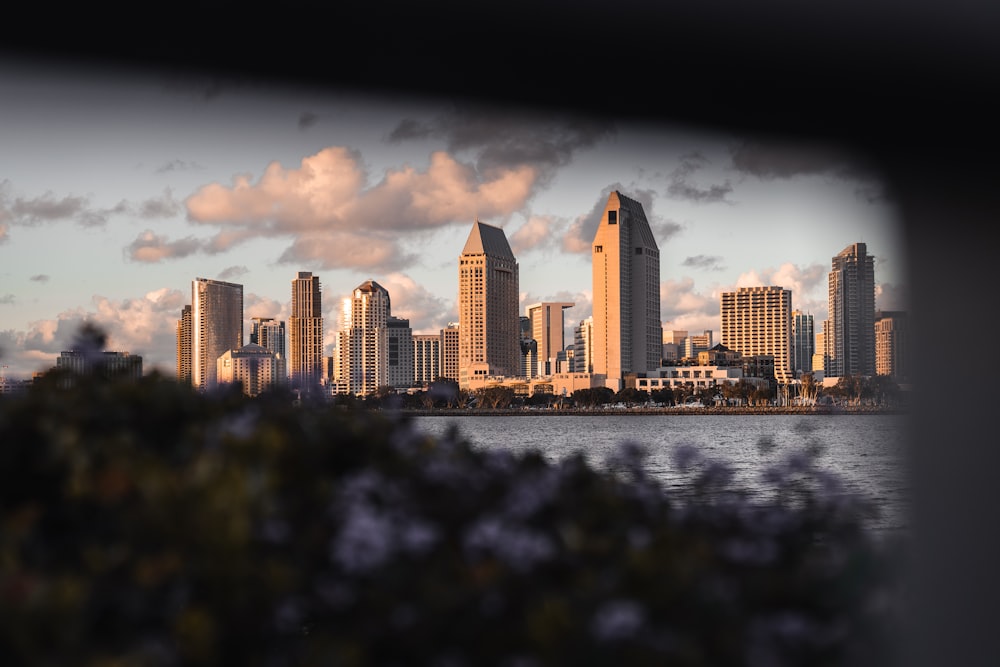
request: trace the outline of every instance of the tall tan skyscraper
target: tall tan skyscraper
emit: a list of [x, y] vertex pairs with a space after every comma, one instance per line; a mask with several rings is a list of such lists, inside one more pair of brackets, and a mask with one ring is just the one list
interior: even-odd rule
[[469, 377], [473, 374], [520, 376], [519, 268], [503, 230], [476, 220], [459, 259], [459, 383], [463, 388], [467, 386]]
[[659, 367], [662, 350], [662, 327], [660, 319], [660, 258], [657, 244], [640, 203], [615, 191], [610, 194], [592, 245], [593, 309], [594, 324], [593, 373], [605, 376], [609, 387], [621, 389], [623, 373], [648, 371]]
[[449, 322], [447, 326], [440, 330], [441, 344], [441, 376], [452, 380], [457, 383], [459, 380], [459, 349], [460, 345], [459, 334], [459, 326], [457, 322]]
[[775, 377], [779, 383], [786, 384], [794, 378], [791, 367], [792, 346], [791, 291], [778, 286], [741, 287], [736, 292], [723, 292], [721, 296], [721, 344], [743, 355], [773, 355]]
[[828, 278], [829, 297], [828, 310], [830, 328], [826, 333], [826, 344], [828, 352], [828, 376], [835, 377], [863, 375], [870, 376], [875, 374], [875, 302], [874, 257], [867, 254], [865, 243], [856, 243], [847, 247], [832, 259], [832, 268]]
[[323, 325], [321, 295], [321, 288], [318, 276], [314, 276], [311, 272], [298, 272], [297, 277], [292, 280], [292, 298], [291, 313], [288, 320], [289, 366], [289, 380], [292, 388], [310, 392], [317, 390], [323, 377]]
[[184, 384], [191, 384], [192, 378], [192, 362], [191, 358], [192, 332], [192, 305], [186, 305], [182, 310], [181, 317], [177, 323], [176, 345], [177, 355], [177, 380]]
[[203, 278], [196, 278], [192, 283], [191, 368], [192, 386], [202, 389], [211, 389], [217, 385], [217, 360], [227, 351], [241, 348], [243, 344], [243, 285]]

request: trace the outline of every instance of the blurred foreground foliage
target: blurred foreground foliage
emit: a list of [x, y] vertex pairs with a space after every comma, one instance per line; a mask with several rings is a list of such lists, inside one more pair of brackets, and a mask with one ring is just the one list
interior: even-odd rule
[[865, 530], [859, 507], [800, 457], [772, 471], [777, 492], [769, 502], [755, 501], [730, 483], [724, 469], [680, 455], [677, 464], [690, 471], [689, 494], [668, 494], [642, 470], [642, 450], [625, 445], [603, 472], [590, 468], [580, 456], [549, 464], [541, 455], [472, 448], [455, 432], [438, 440], [418, 433], [404, 416], [294, 403], [280, 391], [251, 400], [230, 389], [203, 395], [154, 373], [134, 383], [48, 374], [24, 395], [0, 397], [0, 665], [220, 665], [498, 665], [886, 665], [892, 663], [898, 561], [890, 547]]

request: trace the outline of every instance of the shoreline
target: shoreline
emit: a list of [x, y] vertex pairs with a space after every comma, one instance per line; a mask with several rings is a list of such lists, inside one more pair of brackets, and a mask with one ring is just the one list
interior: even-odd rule
[[907, 409], [866, 406], [771, 406], [745, 407], [661, 408], [586, 409], [479, 409], [475, 408], [415, 409], [398, 410], [402, 414], [414, 416], [440, 416], [463, 417], [490, 416], [520, 417], [555, 416], [621, 416], [724, 415], [734, 416], [759, 415], [908, 415]]

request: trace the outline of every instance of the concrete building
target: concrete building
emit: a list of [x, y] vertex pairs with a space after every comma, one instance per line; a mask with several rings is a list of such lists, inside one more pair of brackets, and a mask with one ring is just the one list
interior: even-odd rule
[[684, 341], [683, 352], [683, 358], [697, 358], [699, 353], [710, 349], [714, 346], [713, 339], [713, 334], [711, 330], [704, 330], [703, 334], [698, 334], [687, 336]]
[[813, 356], [815, 352], [815, 333], [813, 316], [795, 309], [792, 313], [792, 353], [791, 370], [797, 374], [812, 370]]
[[541, 302], [526, 306], [526, 315], [529, 322], [531, 337], [537, 344], [537, 358], [541, 363], [556, 359], [560, 353], [565, 350], [565, 310], [574, 306], [573, 302]]
[[[474, 374], [501, 375], [517, 375], [520, 371], [519, 268], [503, 230], [476, 220], [459, 259], [459, 383], [462, 388], [468, 388], [470, 376]], [[475, 374], [470, 368], [476, 364]]]
[[243, 285], [205, 278], [196, 278], [192, 283], [191, 373], [192, 385], [201, 390], [214, 388], [217, 382], [217, 361], [225, 352], [243, 347]]
[[795, 379], [791, 369], [791, 291], [778, 286], [741, 287], [736, 292], [723, 292], [721, 296], [721, 341], [723, 345], [746, 356], [755, 355], [768, 355], [774, 358], [774, 376], [780, 384], [786, 384]]
[[828, 361], [827, 377], [840, 377], [852, 375], [870, 376], [875, 374], [875, 330], [874, 325], [875, 303], [874, 257], [867, 254], [866, 243], [854, 243], [832, 258], [832, 269], [828, 277], [828, 307], [830, 326], [825, 332]]
[[442, 333], [436, 334], [413, 334], [414, 385], [427, 387], [436, 379], [442, 375], [441, 366]]
[[190, 385], [192, 381], [192, 360], [191, 356], [192, 346], [192, 305], [187, 305], [182, 308], [181, 317], [177, 322], [176, 331], [176, 376], [178, 381], [184, 384]]
[[390, 315], [387, 319], [387, 385], [399, 389], [411, 388], [414, 384], [414, 350], [412, 330], [408, 319], [398, 318]]
[[324, 337], [323, 328], [321, 284], [318, 277], [309, 272], [298, 272], [297, 277], [291, 281], [292, 300], [291, 311], [288, 322], [288, 365], [289, 381], [292, 388], [308, 394], [319, 390], [323, 377], [323, 345]]
[[276, 353], [260, 345], [252, 343], [237, 349], [227, 351], [217, 359], [217, 380], [220, 385], [239, 383], [244, 394], [254, 397], [283, 383], [282, 373], [284, 365]]
[[909, 381], [910, 370], [908, 360], [909, 352], [908, 329], [908, 319], [905, 311], [875, 311], [876, 374], [892, 377], [897, 382], [905, 383]]
[[594, 320], [593, 373], [605, 378], [606, 385], [616, 391], [621, 390], [624, 374], [658, 368], [662, 354], [662, 325], [660, 319], [660, 258], [657, 244], [640, 203], [615, 191], [610, 194], [592, 245], [593, 316]]
[[677, 361], [681, 359], [685, 356], [688, 331], [684, 330], [670, 330], [664, 329], [662, 335], [662, 346], [661, 361]]

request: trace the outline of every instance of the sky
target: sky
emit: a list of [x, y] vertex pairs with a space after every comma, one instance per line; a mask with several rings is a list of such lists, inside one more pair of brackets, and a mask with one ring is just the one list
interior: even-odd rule
[[332, 353], [341, 301], [365, 280], [374, 279], [390, 292], [393, 316], [409, 319], [413, 333], [433, 333], [457, 319], [458, 259], [475, 219], [504, 229], [518, 262], [521, 308], [540, 301], [573, 301], [565, 313], [567, 343], [576, 324], [591, 314], [590, 244], [612, 189], [641, 202], [661, 251], [661, 317], [664, 328], [719, 334], [721, 293], [745, 286], [779, 285], [792, 291], [792, 308], [813, 314], [818, 332], [827, 314], [827, 279], [833, 255], [860, 241], [875, 258], [876, 309], [907, 309], [907, 270], [898, 210], [875, 166], [849, 148], [676, 125], [648, 124], [533, 109], [479, 105], [463, 99], [409, 97], [274, 84], [231, 77], [0, 61], [0, 369], [8, 379], [24, 378], [52, 367], [86, 320], [108, 333], [108, 349], [142, 355], [144, 371], [176, 372], [175, 329], [195, 278], [213, 278], [243, 284], [247, 343], [250, 317], [289, 317], [292, 281], [300, 270], [320, 276], [327, 356]]

